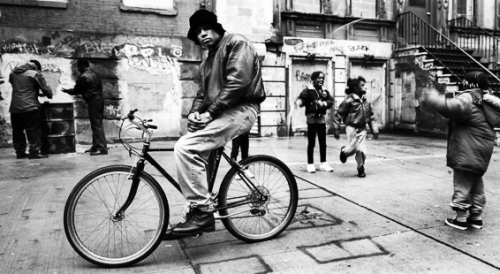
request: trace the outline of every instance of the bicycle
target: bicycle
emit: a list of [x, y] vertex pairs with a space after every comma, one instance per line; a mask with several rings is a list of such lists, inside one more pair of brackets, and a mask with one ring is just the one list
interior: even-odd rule
[[[155, 161], [149, 152], [158, 152], [173, 151], [173, 148], [150, 148], [150, 141], [152, 134], [150, 130], [158, 127], [149, 123], [153, 120], [143, 120], [133, 114], [138, 110], [132, 110], [122, 121], [119, 133], [119, 140], [128, 151], [130, 156], [137, 155], [135, 166], [115, 165], [103, 167], [91, 172], [78, 182], [70, 194], [66, 203], [64, 213], [64, 226], [66, 237], [75, 251], [86, 260], [97, 265], [108, 267], [122, 267], [132, 265], [146, 258], [159, 246], [168, 227], [170, 212], [166, 195], [158, 182], [144, 170], [146, 161], [153, 166], [178, 190], [182, 192], [178, 183]], [[216, 219], [220, 219], [227, 230], [238, 239], [251, 243], [271, 239], [279, 235], [288, 227], [296, 212], [298, 200], [298, 190], [294, 175], [284, 163], [275, 157], [264, 155], [255, 155], [238, 162], [225, 155], [223, 147], [216, 151], [215, 165], [209, 181], [209, 190], [214, 200]], [[223, 178], [218, 192], [212, 193], [221, 157], [230, 164], [230, 169]], [[120, 136], [132, 129], [142, 131], [142, 149], [135, 147]], [[124, 127], [125, 121], [129, 121], [128, 125]]]

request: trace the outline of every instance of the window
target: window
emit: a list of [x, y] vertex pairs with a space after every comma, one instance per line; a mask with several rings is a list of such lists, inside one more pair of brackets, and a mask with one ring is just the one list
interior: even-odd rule
[[500, 29], [500, 0], [497, 0], [496, 9], [496, 17], [497, 23], [496, 28], [499, 29]]
[[0, 4], [12, 5], [31, 6], [47, 7], [60, 8], [67, 8], [67, 6], [68, 0], [32, 0], [28, 1], [24, 0], [0, 0]]
[[148, 12], [161, 14], [164, 15], [177, 15], [177, 8], [174, 0], [160, 0], [162, 1], [154, 0], [121, 0], [121, 4], [120, 9], [126, 11]]
[[457, 17], [464, 17], [472, 21], [474, 21], [474, 13], [475, 1], [473, 0], [457, 0]]
[[410, 6], [421, 7], [425, 8], [426, 6], [426, 0], [409, 0], [409, 4]]

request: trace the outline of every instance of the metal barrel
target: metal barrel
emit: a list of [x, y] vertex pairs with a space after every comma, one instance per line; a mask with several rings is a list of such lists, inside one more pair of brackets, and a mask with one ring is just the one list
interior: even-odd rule
[[42, 145], [41, 149], [43, 153], [56, 154], [76, 152], [75, 137], [75, 130], [74, 107], [73, 103], [43, 103], [41, 109], [41, 117]]

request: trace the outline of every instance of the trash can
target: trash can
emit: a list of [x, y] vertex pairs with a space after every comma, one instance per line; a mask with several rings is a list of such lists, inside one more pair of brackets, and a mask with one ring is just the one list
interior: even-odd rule
[[70, 153], [76, 151], [75, 138], [74, 106], [72, 102], [70, 103], [44, 103], [41, 107], [41, 120], [42, 142], [41, 149], [43, 153], [53, 154]]

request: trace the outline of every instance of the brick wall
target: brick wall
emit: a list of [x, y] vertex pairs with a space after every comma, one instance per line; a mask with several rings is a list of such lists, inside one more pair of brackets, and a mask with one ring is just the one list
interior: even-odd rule
[[68, 0], [68, 6], [66, 9], [54, 8], [44, 8], [28, 6], [0, 5], [1, 12], [0, 23], [1, 27], [30, 28], [52, 30], [70, 30], [80, 32], [119, 33], [124, 34], [164, 36], [186, 36], [188, 29], [188, 19], [191, 14], [200, 7], [200, 0], [190, 0], [184, 1], [176, 0], [178, 14], [175, 16], [168, 16], [143, 12], [133, 12], [120, 10], [120, 4], [121, 0], [86, 0], [82, 1], [74, 0]]

